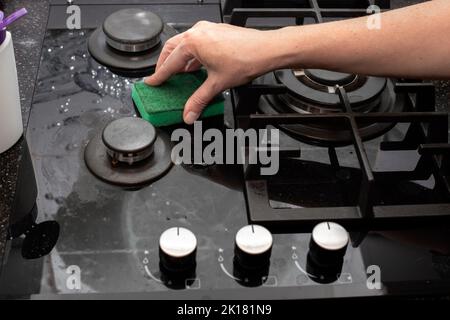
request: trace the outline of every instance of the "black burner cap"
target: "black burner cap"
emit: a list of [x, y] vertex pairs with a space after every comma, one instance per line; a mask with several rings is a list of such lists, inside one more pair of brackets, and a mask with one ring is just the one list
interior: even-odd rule
[[328, 86], [333, 86], [338, 85], [343, 86], [348, 84], [355, 80], [356, 75], [349, 74], [318, 69], [305, 69], [305, 75], [311, 80], [317, 83]]
[[137, 153], [153, 146], [157, 136], [155, 128], [148, 122], [140, 118], [128, 117], [116, 120], [110, 123], [103, 131], [103, 142], [108, 148], [116, 152], [125, 153]]
[[157, 45], [160, 41], [159, 36], [163, 30], [163, 21], [159, 16], [149, 11], [145, 11], [138, 9], [124, 9], [112, 14], [104, 21], [103, 30], [107, 38], [107, 43], [117, 50], [128, 52], [139, 52], [147, 50]]

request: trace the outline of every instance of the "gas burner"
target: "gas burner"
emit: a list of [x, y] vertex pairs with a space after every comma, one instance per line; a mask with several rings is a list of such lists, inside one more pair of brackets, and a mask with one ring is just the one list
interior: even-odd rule
[[151, 124], [140, 118], [129, 117], [116, 120], [112, 122], [104, 128], [103, 132], [98, 134], [90, 141], [85, 150], [85, 161], [87, 166], [94, 175], [103, 180], [109, 183], [126, 186], [137, 186], [149, 183], [159, 178], [169, 170], [172, 164], [171, 158], [170, 141], [169, 137], [164, 133], [155, 129]]
[[[303, 71], [303, 73], [306, 77], [312, 81], [316, 82], [318, 84], [326, 86], [333, 86], [337, 85], [344, 86], [349, 84], [356, 80], [357, 76], [355, 75], [324, 70], [318, 69], [308, 69]], [[301, 75], [301, 72], [296, 74], [296, 76]]]
[[125, 9], [114, 13], [105, 20], [102, 27], [98, 28], [92, 35], [89, 40], [88, 47], [90, 53], [99, 63], [106, 66], [113, 72], [122, 75], [133, 77], [140, 77], [151, 73], [156, 65], [160, 53], [163, 45], [166, 41], [177, 33], [175, 29], [163, 23], [159, 16], [151, 12], [138, 9]]
[[[266, 84], [284, 85], [287, 89], [288, 93], [277, 95], [267, 95], [262, 99], [259, 107], [262, 112], [268, 114], [284, 114], [288, 113], [317, 114], [337, 113], [346, 112], [337, 93], [337, 87], [343, 87], [347, 93], [350, 104], [353, 112], [365, 113], [378, 112], [400, 112], [404, 109], [401, 99], [395, 96], [393, 83], [385, 78], [362, 76], [316, 69], [309, 69], [305, 70], [279, 70], [273, 73], [263, 76], [262, 81]], [[333, 123], [314, 125], [301, 124], [297, 125], [284, 125], [280, 127], [293, 137], [311, 144], [331, 146], [347, 145], [352, 143], [352, 138], [350, 132], [340, 125]], [[360, 126], [360, 134], [364, 140], [369, 140], [382, 135], [395, 125], [390, 123], [377, 123]]]
[[147, 12], [136, 9], [125, 9], [117, 12], [108, 17], [103, 24], [103, 30], [106, 36], [106, 42], [112, 47], [120, 51], [132, 53], [141, 52], [151, 49], [160, 43], [160, 35], [163, 30], [163, 23], [160, 17], [153, 13], [148, 11]]

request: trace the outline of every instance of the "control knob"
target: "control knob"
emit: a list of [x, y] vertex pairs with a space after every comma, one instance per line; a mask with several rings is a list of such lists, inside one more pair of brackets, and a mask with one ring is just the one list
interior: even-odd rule
[[310, 245], [309, 257], [319, 266], [330, 266], [342, 264], [343, 258], [346, 252], [349, 241], [349, 236], [347, 231], [339, 224], [332, 222], [325, 222], [318, 224], [313, 230]]
[[195, 269], [196, 263], [197, 240], [195, 235], [188, 229], [180, 227], [176, 227], [168, 229], [161, 234], [159, 244], [159, 251], [161, 267], [169, 272], [184, 272], [191, 269]]
[[270, 260], [273, 242], [272, 234], [264, 227], [257, 225], [249, 225], [242, 228], [237, 232], [235, 240], [235, 259], [238, 264], [247, 269], [254, 269], [263, 268], [269, 264]]

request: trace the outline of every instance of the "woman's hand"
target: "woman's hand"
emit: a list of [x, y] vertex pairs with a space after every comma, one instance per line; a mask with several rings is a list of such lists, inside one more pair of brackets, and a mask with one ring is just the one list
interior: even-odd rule
[[275, 69], [286, 68], [317, 68], [349, 73], [388, 77], [450, 79], [450, 66], [449, 62], [450, 50], [450, 0], [435, 0], [412, 6], [383, 13], [379, 17], [382, 23], [379, 29], [368, 28], [368, 17], [359, 18], [312, 25], [288, 27], [271, 31], [264, 31], [206, 22], [200, 22], [191, 29], [169, 40], [166, 44], [157, 65], [156, 73], [145, 81], [151, 85], [159, 85], [176, 73], [196, 70], [202, 65], [208, 70], [208, 79], [187, 102], [184, 113], [185, 122], [191, 124], [197, 119], [203, 109], [215, 95], [226, 89], [243, 84], [260, 75]]
[[202, 66], [206, 68], [208, 74], [208, 78], [186, 103], [184, 111], [184, 121], [190, 125], [197, 120], [202, 111], [217, 94], [229, 88], [244, 84], [256, 77], [277, 67], [277, 61], [273, 58], [276, 53], [276, 31], [261, 31], [253, 29], [242, 28], [226, 24], [219, 24], [208, 22], [199, 22], [191, 29], [168, 40], [163, 49], [156, 66], [156, 72], [145, 80], [148, 85], [157, 86], [164, 82], [173, 75], [182, 72], [189, 72], [197, 70]]

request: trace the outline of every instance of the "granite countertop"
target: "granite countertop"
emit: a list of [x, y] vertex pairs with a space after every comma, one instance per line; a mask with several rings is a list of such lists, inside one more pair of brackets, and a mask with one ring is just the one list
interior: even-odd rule
[[[29, 11], [28, 15], [17, 22], [9, 29], [12, 32], [15, 49], [16, 61], [19, 81], [22, 110], [24, 125], [26, 126], [32, 100], [36, 76], [39, 64], [41, 47], [47, 21], [49, 0], [4, 0], [6, 14], [10, 13], [17, 9], [24, 7]], [[12, 148], [6, 152], [0, 155], [0, 263], [3, 256], [7, 234], [8, 221], [13, 203], [18, 169], [20, 163], [24, 140], [22, 139]]]
[[[5, 11], [8, 13], [25, 6], [30, 13], [19, 22], [15, 23], [10, 29], [13, 35], [20, 88], [24, 126], [26, 127], [27, 122], [33, 95], [34, 87], [40, 59], [40, 53], [48, 15], [49, 0], [3, 0], [6, 6]], [[24, 140], [22, 139], [11, 149], [0, 156], [0, 267], [6, 242], [8, 221], [14, 199], [14, 193]], [[449, 105], [450, 97], [450, 89], [449, 82], [437, 81], [437, 109], [440, 111], [450, 111]], [[416, 3], [424, 1], [421, 0], [391, 0], [393, 8]]]

